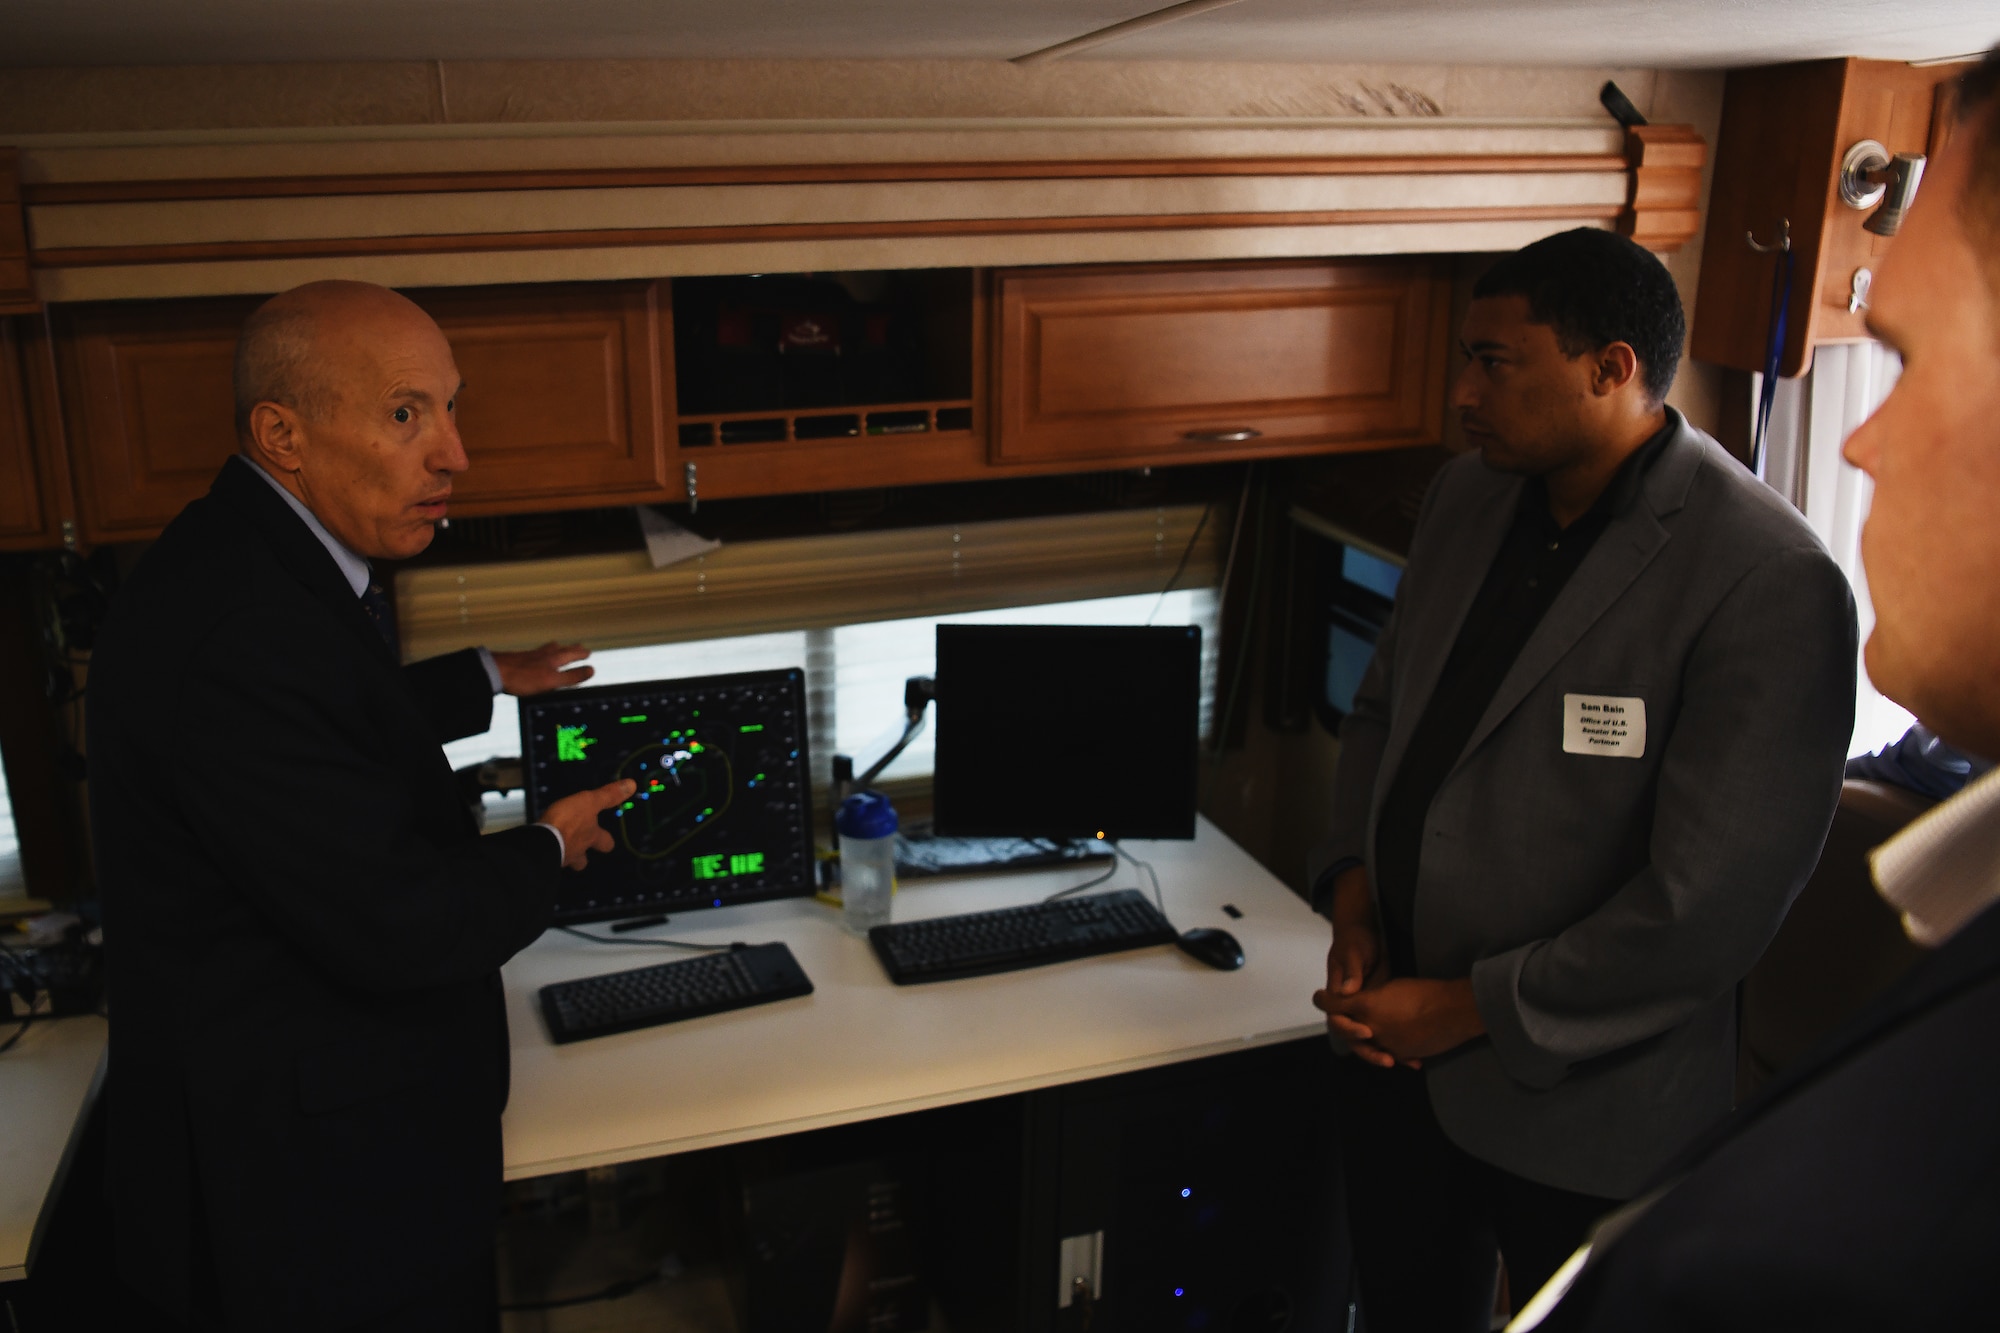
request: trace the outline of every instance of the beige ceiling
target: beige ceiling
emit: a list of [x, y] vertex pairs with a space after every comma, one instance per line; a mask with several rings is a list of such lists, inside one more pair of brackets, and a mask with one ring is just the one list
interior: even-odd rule
[[[590, 58], [856, 58], [1007, 59], [1158, 9], [1161, 0], [5, 0], [0, 3], [0, 65], [78, 65], [352, 60]], [[1833, 55], [1918, 59], [1976, 51], [2000, 40], [2000, 7], [1991, 0], [1246, 0], [1128, 36], [1073, 59], [1628, 65], [1656, 67], [1723, 67]]]

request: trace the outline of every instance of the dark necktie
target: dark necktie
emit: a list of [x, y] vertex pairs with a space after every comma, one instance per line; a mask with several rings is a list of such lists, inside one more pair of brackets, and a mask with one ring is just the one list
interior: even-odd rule
[[394, 656], [400, 660], [400, 649], [392, 604], [382, 588], [371, 580], [360, 596], [360, 603], [364, 612]]

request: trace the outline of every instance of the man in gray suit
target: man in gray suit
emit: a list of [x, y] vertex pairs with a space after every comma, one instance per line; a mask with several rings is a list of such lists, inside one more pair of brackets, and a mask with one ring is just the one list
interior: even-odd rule
[[1502, 258], [1474, 288], [1452, 400], [1477, 451], [1446, 466], [1425, 501], [1396, 605], [1342, 734], [1331, 837], [1315, 859], [1316, 900], [1335, 926], [1326, 989], [1313, 997], [1354, 1059], [1341, 1067], [1341, 1118], [1357, 1269], [1370, 1331], [1484, 1329], [1492, 1307], [1496, 1241], [1517, 1292], [1534, 1292], [1574, 1249], [1594, 1218], [1629, 1196], [1684, 1142], [1731, 1107], [1734, 987], [1765, 947], [1816, 861], [1838, 797], [1854, 705], [1856, 626], [1847, 582], [1797, 513], [1665, 404], [1686, 328], [1677, 293], [1657, 258], [1613, 234], [1578, 229]]

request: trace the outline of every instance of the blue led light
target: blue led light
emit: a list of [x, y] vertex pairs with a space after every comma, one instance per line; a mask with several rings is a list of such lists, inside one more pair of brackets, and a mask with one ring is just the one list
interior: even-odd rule
[[718, 898], [713, 901], [713, 906], [720, 907], [722, 904], [722, 900]]
[[1185, 1199], [1191, 1197], [1191, 1189], [1187, 1188], [1183, 1188], [1180, 1192], [1181, 1197]]
[[1184, 1288], [1176, 1287], [1173, 1293], [1176, 1298], [1182, 1297], [1184, 1294]]

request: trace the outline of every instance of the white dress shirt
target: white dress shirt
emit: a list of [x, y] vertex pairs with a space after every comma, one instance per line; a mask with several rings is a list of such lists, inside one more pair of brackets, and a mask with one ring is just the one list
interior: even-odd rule
[[1900, 912], [1909, 938], [1925, 947], [1937, 947], [2000, 898], [2000, 769], [1995, 769], [1920, 817], [1870, 855], [1875, 881], [1884, 899]]

